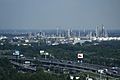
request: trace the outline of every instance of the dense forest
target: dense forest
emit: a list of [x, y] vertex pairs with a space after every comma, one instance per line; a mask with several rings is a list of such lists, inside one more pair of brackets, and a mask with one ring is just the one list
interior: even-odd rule
[[44, 50], [48, 52], [56, 58], [58, 59], [71, 60], [75, 60], [73, 61], [77, 60], [77, 54], [78, 52], [82, 52], [84, 54], [84, 58], [83, 61], [86, 62], [90, 63], [103, 65], [106, 66], [119, 66], [120, 68], [120, 41], [105, 41], [101, 42], [86, 42], [83, 44], [82, 45], [80, 44], [79, 43], [74, 45], [70, 44], [63, 44], [54, 46], [45, 44], [43, 43], [31, 43], [32, 46], [22, 46], [12, 45], [6, 42], [5, 45], [0, 45], [0, 50], [9, 50], [11, 51], [4, 54], [12, 54], [14, 50], [18, 50], [23, 54], [27, 56], [33, 56], [40, 57], [40, 53], [39, 52], [40, 50]]
[[[0, 54], [5, 55], [12, 55], [12, 54], [15, 50], [19, 50], [20, 52], [26, 56], [37, 57], [41, 57], [41, 56], [39, 52], [41, 50], [45, 50], [45, 51], [50, 53], [54, 58], [58, 59], [62, 60], [60, 59], [66, 60], [77, 61], [77, 53], [81, 52], [82, 54], [83, 52], [84, 56], [83, 62], [85, 62], [89, 63], [102, 65], [107, 66], [115, 66], [120, 67], [120, 41], [107, 41], [105, 42], [86, 42], [83, 44], [82, 45], [80, 44], [79, 43], [74, 45], [70, 44], [59, 45], [53, 46], [41, 43], [31, 43], [32, 46], [22, 46], [12, 45], [8, 42], [4, 42], [6, 43], [4, 45], [0, 45]], [[8, 59], [4, 58], [0, 58], [0, 80], [70, 80], [69, 74], [62, 74], [60, 75], [51, 73], [43, 72], [45, 71], [41, 68], [37, 70], [37, 72], [18, 72], [9, 61]], [[78, 76], [80, 76], [80, 80], [85, 80], [86, 74], [82, 74]]]

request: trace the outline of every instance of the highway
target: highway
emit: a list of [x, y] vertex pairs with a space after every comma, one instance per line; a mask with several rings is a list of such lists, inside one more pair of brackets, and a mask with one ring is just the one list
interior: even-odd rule
[[[79, 71], [88, 72], [89, 71], [98, 73], [98, 70], [104, 70], [104, 73], [101, 74], [104, 74], [112, 76], [120, 77], [120, 68], [114, 69], [111, 67], [104, 66], [92, 64], [86, 63], [80, 63], [72, 61], [71, 63], [67, 63], [71, 61], [62, 60], [62, 63], [61, 60], [53, 59], [44, 59], [38, 58], [36, 59], [28, 57], [30, 58], [17, 58], [14, 56], [4, 56], [3, 57], [7, 57], [10, 61], [12, 64], [25, 68], [29, 70], [36, 71], [36, 67], [26, 66], [27, 65], [20, 63], [14, 61], [18, 60], [27, 61], [31, 61], [32, 62], [37, 61], [42, 64], [43, 67], [50, 67], [48, 68], [52, 67], [56, 67], [69, 70]], [[34, 64], [37, 65], [39, 64]], [[1, 58], [2, 56], [0, 56]]]
[[28, 70], [35, 71], [36, 71], [36, 67], [28, 66], [30, 65], [21, 64], [17, 62], [10, 60], [11, 63], [15, 65], [23, 68]]

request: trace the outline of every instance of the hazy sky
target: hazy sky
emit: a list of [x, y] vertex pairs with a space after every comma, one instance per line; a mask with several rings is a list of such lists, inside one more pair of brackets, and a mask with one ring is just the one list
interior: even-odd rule
[[53, 29], [58, 27], [62, 29], [72, 28], [73, 29], [83, 29], [83, 27], [87, 28], [91, 28], [94, 29], [96, 25], [100, 24], [104, 24], [106, 28], [113, 29], [120, 29], [120, 0], [0, 0], [0, 29]]

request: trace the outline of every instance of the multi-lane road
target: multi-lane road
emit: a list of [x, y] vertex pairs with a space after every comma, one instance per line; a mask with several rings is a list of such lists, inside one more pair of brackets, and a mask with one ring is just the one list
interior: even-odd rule
[[[37, 59], [32, 58], [28, 57], [30, 58], [17, 58], [14, 56], [0, 56], [3, 57], [8, 57], [6, 58], [10, 59], [11, 63], [20, 67], [21, 67], [31, 70], [36, 71], [36, 67], [31, 67], [30, 65], [28, 66], [29, 65], [26, 66], [24, 62], [24, 64], [22, 63], [16, 62], [17, 60], [28, 61], [32, 62], [37, 61], [42, 64], [43, 67], [50, 67], [48, 68], [52, 67], [55, 67], [63, 69], [72, 70], [77, 71], [81, 71], [88, 72], [89, 71], [103, 74], [108, 75], [119, 77], [120, 77], [120, 68], [116, 67], [110, 67], [98, 65], [86, 63], [80, 63], [73, 61], [60, 60], [56, 59], [47, 59], [35, 58]], [[39, 64], [34, 64], [37, 65]], [[100, 71], [102, 72], [99, 72]]]

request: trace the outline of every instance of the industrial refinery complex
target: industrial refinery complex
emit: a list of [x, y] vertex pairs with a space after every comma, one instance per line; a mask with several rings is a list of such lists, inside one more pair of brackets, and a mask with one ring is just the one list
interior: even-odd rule
[[[88, 42], [97, 41], [99, 42], [104, 41], [119, 40], [120, 40], [120, 37], [119, 36], [115, 37], [113, 36], [109, 36], [109, 35], [103, 24], [101, 24], [97, 26], [96, 29], [97, 30], [89, 31], [72, 31], [71, 29], [65, 30], [59, 30], [59, 28], [57, 28], [57, 30], [52, 31], [48, 31], [32, 32], [25, 32], [17, 33], [19, 32], [12, 33], [5, 33], [3, 34], [2, 32], [0, 39], [1, 40], [7, 39], [11, 40], [9, 42], [13, 44], [17, 44], [18, 46], [21, 45], [32, 45], [29, 43], [33, 42], [38, 43], [36, 42], [41, 42], [41, 41], [49, 45], [53, 45], [66, 44], [74, 44], [79, 43], [81, 44], [87, 41]], [[3, 43], [0, 44], [3, 45]], [[12, 36], [9, 35], [11, 34]], [[7, 36], [5, 35], [7, 34]]]

